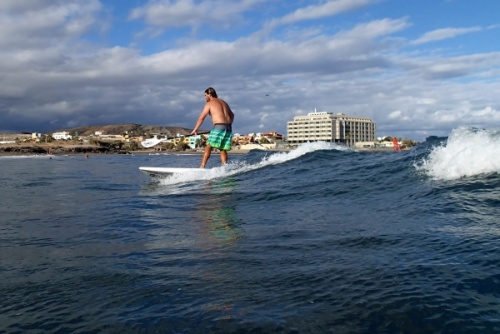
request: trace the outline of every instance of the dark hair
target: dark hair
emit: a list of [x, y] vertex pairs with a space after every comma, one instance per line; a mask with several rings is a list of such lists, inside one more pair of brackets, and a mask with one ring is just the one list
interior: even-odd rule
[[217, 98], [218, 97], [216, 92], [214, 88], [210, 87], [205, 90], [205, 93], [214, 98]]

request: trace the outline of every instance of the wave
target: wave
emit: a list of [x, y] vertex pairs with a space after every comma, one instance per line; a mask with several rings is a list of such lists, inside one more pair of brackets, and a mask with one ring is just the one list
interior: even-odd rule
[[49, 154], [43, 154], [39, 155], [37, 154], [35, 155], [12, 155], [0, 156], [0, 159], [4, 160], [21, 159], [32, 159], [47, 158], [51, 159], [51, 158], [55, 157], [55, 155]]
[[416, 170], [424, 173], [430, 177], [437, 180], [451, 180], [480, 175], [486, 175], [500, 173], [500, 131], [497, 130], [460, 127], [453, 130], [447, 138], [439, 139], [438, 138], [429, 140], [425, 145], [429, 152], [414, 164]]
[[159, 183], [166, 186], [184, 184], [173, 191], [169, 191], [169, 193], [180, 193], [193, 190], [192, 186], [186, 184], [201, 181], [213, 180], [238, 175], [268, 168], [272, 166], [284, 164], [319, 151], [352, 151], [351, 149], [333, 143], [321, 142], [303, 143], [297, 148], [287, 152], [279, 152], [251, 151], [244, 160], [235, 161], [219, 167], [210, 168], [207, 173], [200, 174], [195, 171], [191, 173], [176, 174], [158, 180]]

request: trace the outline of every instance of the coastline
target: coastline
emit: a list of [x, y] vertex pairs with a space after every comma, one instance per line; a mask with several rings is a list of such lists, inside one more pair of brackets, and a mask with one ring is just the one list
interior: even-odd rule
[[[125, 149], [111, 145], [107, 146], [92, 145], [86, 144], [76, 144], [56, 143], [33, 143], [11, 144], [0, 144], [0, 156], [13, 156], [36, 155], [76, 155], [80, 154], [87, 155], [118, 154], [174, 154], [178, 155], [189, 154], [203, 155], [203, 149], [182, 151], [172, 150], [165, 150], [159, 151], [155, 148], [133, 149]], [[397, 152], [390, 148], [354, 148], [354, 150], [360, 152], [386, 153]], [[251, 151], [251, 149], [241, 148], [233, 148], [227, 153], [232, 154], [245, 154]], [[282, 150], [271, 149], [262, 151], [267, 152], [286, 152], [291, 149]], [[402, 151], [408, 150], [412, 148], [405, 148]], [[211, 154], [219, 154], [217, 151]]]
[[[117, 148], [112, 146], [84, 145], [74, 144], [47, 143], [25, 143], [21, 144], [0, 144], [0, 156], [13, 156], [36, 155], [52, 155], [69, 154], [73, 155], [86, 154], [90, 155], [113, 154], [196, 154], [203, 155], [203, 150], [188, 150], [184, 151], [168, 150], [159, 151], [153, 148], [134, 150]], [[232, 149], [228, 152], [231, 154], [246, 154], [251, 150], [239, 149]], [[211, 154], [219, 154], [215, 152]]]

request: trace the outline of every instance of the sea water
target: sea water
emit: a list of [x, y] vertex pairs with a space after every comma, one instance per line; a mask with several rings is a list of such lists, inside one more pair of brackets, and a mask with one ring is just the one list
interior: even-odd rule
[[200, 155], [92, 155], [86, 160], [83, 155], [0, 157], [1, 210], [0, 217], [0, 333], [394, 333], [500, 333], [500, 136], [498, 131], [459, 128], [445, 138], [433, 137], [409, 151], [382, 153], [361, 152], [329, 143], [307, 143], [290, 152], [253, 151], [243, 155], [230, 155], [230, 163], [220, 168], [217, 154], [210, 159], [211, 172], [154, 179], [138, 171], [139, 166], [197, 167]]

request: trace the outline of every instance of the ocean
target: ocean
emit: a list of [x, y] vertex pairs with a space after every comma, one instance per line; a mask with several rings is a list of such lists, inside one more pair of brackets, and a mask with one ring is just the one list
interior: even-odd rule
[[30, 156], [0, 157], [1, 212], [0, 237], [0, 333], [500, 333], [500, 131], [458, 128], [445, 137], [431, 137], [409, 151], [381, 153], [360, 152], [330, 143], [308, 143], [288, 152], [251, 151], [247, 154], [229, 155], [230, 163], [222, 168], [217, 154], [209, 160], [210, 173], [157, 179], [138, 171], [139, 166], [198, 167], [201, 155], [106, 155]]

